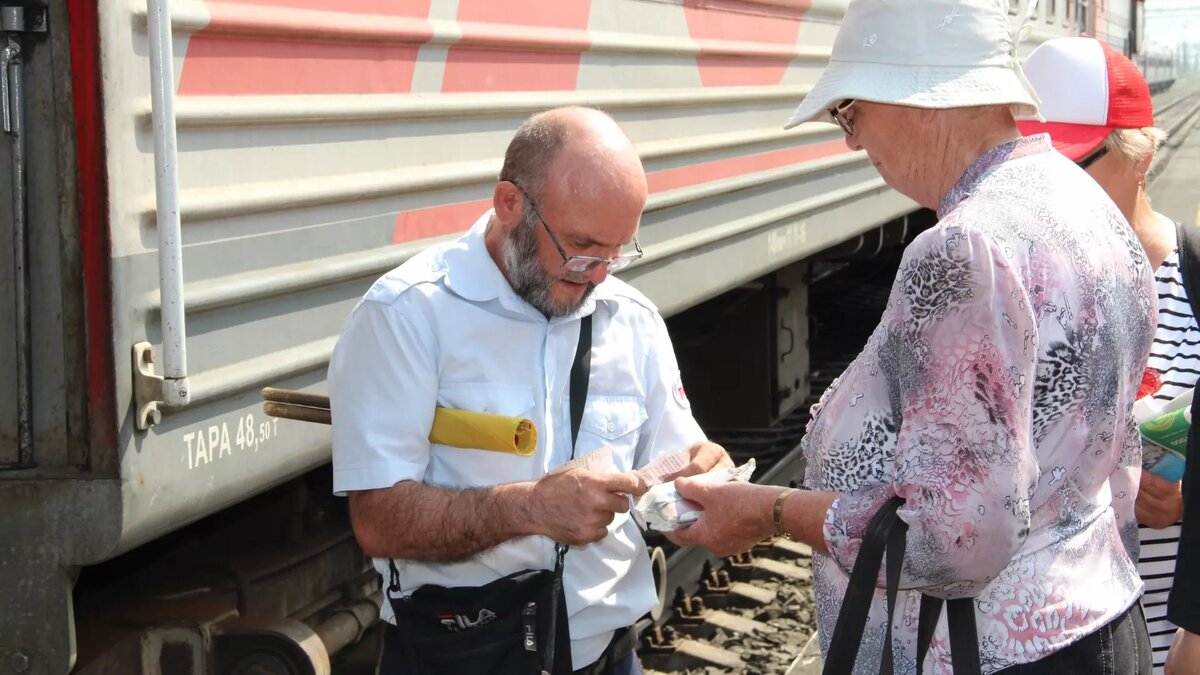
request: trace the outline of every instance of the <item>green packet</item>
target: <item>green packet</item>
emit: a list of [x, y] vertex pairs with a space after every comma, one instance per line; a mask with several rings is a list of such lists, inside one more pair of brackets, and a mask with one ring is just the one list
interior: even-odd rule
[[1154, 448], [1144, 448], [1143, 466], [1152, 472], [1172, 481], [1181, 480], [1186, 457], [1188, 436], [1191, 420], [1189, 406], [1163, 414], [1138, 426], [1144, 440], [1162, 450], [1157, 452]]

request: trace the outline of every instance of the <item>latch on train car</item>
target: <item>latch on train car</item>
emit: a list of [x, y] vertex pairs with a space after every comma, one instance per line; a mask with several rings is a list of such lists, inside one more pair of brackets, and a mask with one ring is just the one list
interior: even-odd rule
[[137, 430], [144, 431], [161, 422], [161, 404], [171, 408], [171, 400], [186, 405], [190, 398], [187, 378], [170, 378], [155, 374], [154, 366], [155, 359], [152, 345], [148, 342], [138, 342], [133, 347], [132, 359], [133, 371], [133, 396], [135, 408], [135, 422]]
[[133, 346], [132, 362], [133, 366], [133, 396], [135, 408], [135, 423], [138, 430], [143, 431], [161, 422], [161, 412], [158, 405], [162, 400], [163, 377], [154, 373], [154, 354], [152, 345], [147, 342], [139, 342]]

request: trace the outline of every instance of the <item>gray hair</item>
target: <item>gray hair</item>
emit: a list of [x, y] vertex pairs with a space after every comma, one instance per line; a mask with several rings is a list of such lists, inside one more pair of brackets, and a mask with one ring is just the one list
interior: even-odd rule
[[516, 183], [536, 198], [540, 197], [543, 179], [547, 168], [558, 153], [568, 141], [570, 130], [560, 117], [541, 113], [528, 118], [517, 130], [506, 151], [502, 168], [498, 180]]

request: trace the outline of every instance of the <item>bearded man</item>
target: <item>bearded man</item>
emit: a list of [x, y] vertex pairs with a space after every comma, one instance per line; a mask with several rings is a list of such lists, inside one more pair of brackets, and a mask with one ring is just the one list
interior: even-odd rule
[[[427, 584], [454, 587], [482, 585], [528, 568], [552, 569], [557, 543], [572, 547], [562, 576], [575, 672], [623, 674], [639, 672], [630, 627], [657, 602], [645, 543], [628, 513], [629, 497], [645, 490], [634, 470], [673, 450], [690, 449], [691, 462], [681, 475], [697, 474], [729, 461], [722, 447], [707, 442], [688, 405], [666, 326], [655, 306], [637, 290], [608, 275], [643, 255], [636, 236], [648, 189], [645, 173], [631, 142], [609, 116], [594, 109], [572, 107], [547, 111], [525, 121], [509, 145], [490, 209], [458, 240], [431, 247], [378, 280], [350, 315], [335, 349], [328, 376], [333, 418], [334, 492], [348, 497], [354, 535], [390, 587], [403, 596]], [[537, 447], [530, 458], [433, 444], [428, 439], [436, 406], [532, 419], [538, 428]], [[590, 356], [581, 422], [573, 442], [569, 379], [585, 326], [590, 326]], [[384, 603], [381, 617], [388, 622], [381, 673], [409, 673], [403, 658], [390, 604]], [[570, 460], [605, 447], [611, 448], [611, 468], [555, 470]]]

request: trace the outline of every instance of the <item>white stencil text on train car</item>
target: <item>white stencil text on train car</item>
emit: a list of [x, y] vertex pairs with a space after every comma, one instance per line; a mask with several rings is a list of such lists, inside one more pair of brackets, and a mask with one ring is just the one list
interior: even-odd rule
[[783, 228], [770, 232], [767, 241], [768, 255], [773, 256], [785, 252], [793, 247], [804, 246], [807, 242], [807, 222], [803, 222], [790, 224]]
[[257, 451], [259, 447], [277, 435], [277, 419], [270, 418], [260, 421], [256, 420], [254, 414], [251, 413], [237, 419], [232, 434], [228, 422], [211, 425], [204, 429], [186, 433], [183, 437], [186, 447], [185, 459], [189, 469], [195, 469], [202, 465], [233, 455], [235, 449]]

